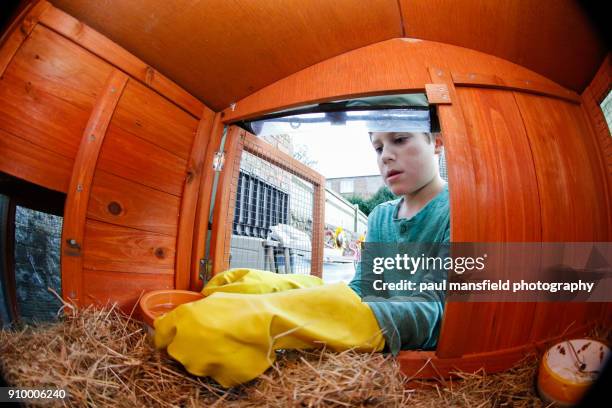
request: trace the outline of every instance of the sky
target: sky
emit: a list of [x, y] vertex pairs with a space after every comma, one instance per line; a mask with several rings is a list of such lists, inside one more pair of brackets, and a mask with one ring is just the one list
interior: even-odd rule
[[292, 131], [290, 135], [295, 149], [302, 145], [306, 146], [308, 157], [318, 162], [313, 168], [327, 178], [372, 175], [378, 175], [379, 171], [376, 161], [376, 154], [370, 142], [368, 134], [365, 128], [342, 126], [332, 126], [328, 124], [324, 126], [310, 126], [309, 131]]

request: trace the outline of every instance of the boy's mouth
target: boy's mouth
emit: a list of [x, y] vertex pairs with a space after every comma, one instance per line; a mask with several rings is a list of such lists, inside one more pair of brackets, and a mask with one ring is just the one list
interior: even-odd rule
[[386, 174], [386, 179], [389, 180], [393, 178], [398, 175], [403, 173], [402, 171], [394, 170], [389, 170]]

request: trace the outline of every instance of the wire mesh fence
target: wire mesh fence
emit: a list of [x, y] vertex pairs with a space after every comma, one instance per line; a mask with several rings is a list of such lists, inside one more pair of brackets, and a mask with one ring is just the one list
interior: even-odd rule
[[[276, 146], [253, 136], [248, 133], [239, 146], [239, 158], [233, 162], [234, 169], [226, 169], [233, 175], [230, 185], [230, 203], [228, 207], [227, 222], [231, 224], [231, 234], [226, 234], [224, 246], [224, 255], [229, 261], [229, 268], [251, 268], [271, 271], [277, 273], [286, 273], [309, 274], [313, 272], [313, 253], [321, 234], [313, 234], [316, 217], [315, 211], [321, 206], [315, 200], [317, 185], [311, 180], [322, 177], [310, 169], [305, 175], [305, 166], [291, 157], [291, 146], [289, 138], [274, 139]], [[322, 230], [322, 220], [318, 220], [319, 226]]]

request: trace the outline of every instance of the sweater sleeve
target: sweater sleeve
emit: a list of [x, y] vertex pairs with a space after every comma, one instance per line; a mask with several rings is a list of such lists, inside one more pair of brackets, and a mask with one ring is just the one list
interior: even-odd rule
[[[443, 290], [432, 290], [428, 291], [418, 291], [409, 296], [398, 296], [387, 298], [363, 299], [368, 303], [376, 318], [385, 338], [386, 347], [393, 355], [397, 355], [401, 349], [433, 349], [437, 344], [443, 314], [445, 293]], [[446, 278], [446, 272], [442, 270], [420, 272], [417, 282], [432, 283], [440, 282]], [[444, 242], [440, 247], [437, 255], [443, 258], [449, 255], [450, 227], [444, 233]]]

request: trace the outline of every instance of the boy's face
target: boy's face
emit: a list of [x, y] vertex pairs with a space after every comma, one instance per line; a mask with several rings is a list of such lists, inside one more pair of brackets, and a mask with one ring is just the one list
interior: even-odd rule
[[395, 195], [404, 195], [416, 192], [432, 180], [438, 173], [437, 159], [435, 155], [440, 153], [442, 148], [442, 140], [438, 135], [434, 141], [430, 141], [429, 135], [422, 133], [396, 132], [372, 132], [370, 138], [377, 155], [378, 166], [385, 183]]

